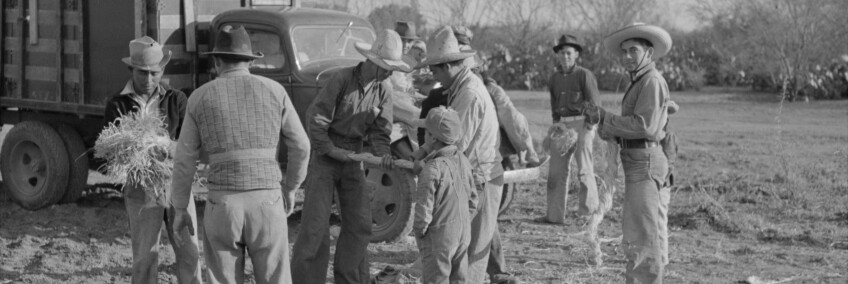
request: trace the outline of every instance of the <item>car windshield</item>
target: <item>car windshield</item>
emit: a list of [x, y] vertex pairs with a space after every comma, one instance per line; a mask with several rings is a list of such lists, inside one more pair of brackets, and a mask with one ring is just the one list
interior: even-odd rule
[[370, 44], [374, 41], [374, 37], [373, 33], [370, 29], [363, 27], [331, 26], [298, 26], [293, 29], [292, 35], [294, 50], [297, 60], [301, 68], [305, 68], [309, 65], [328, 60], [341, 59], [363, 60], [365, 59], [354, 47], [354, 43], [361, 42]]

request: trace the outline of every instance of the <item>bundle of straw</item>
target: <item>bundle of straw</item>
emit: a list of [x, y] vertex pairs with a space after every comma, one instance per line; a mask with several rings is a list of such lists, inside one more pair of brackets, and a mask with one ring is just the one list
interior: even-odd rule
[[166, 129], [163, 118], [156, 116], [144, 111], [139, 111], [123, 115], [105, 127], [98, 137], [94, 147], [95, 158], [104, 158], [107, 162], [104, 166], [108, 176], [121, 183], [134, 183], [141, 186], [148, 195], [158, 196], [163, 193], [173, 169], [173, 161], [160, 153], [167, 153], [172, 142]]

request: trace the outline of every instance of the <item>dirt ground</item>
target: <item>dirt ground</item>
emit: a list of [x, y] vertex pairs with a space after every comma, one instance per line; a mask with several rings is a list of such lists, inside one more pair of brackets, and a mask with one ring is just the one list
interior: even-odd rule
[[[701, 92], [673, 93], [673, 97], [681, 106], [681, 113], [672, 116], [672, 126], [680, 135], [680, 157], [677, 165], [678, 185], [673, 188], [669, 216], [671, 262], [665, 273], [665, 283], [848, 283], [848, 112], [848, 101], [833, 101], [780, 104], [774, 95], [756, 94], [744, 90], [711, 89]], [[0, 283], [129, 283], [132, 259], [126, 214], [120, 192], [103, 185], [104, 178], [93, 172], [90, 181], [91, 187], [82, 200], [74, 204], [56, 205], [37, 211], [28, 211], [7, 200], [0, 201]], [[588, 247], [581, 241], [567, 236], [582, 230], [580, 222], [572, 219], [567, 225], [551, 225], [534, 222], [545, 213], [545, 177], [535, 183], [523, 184], [517, 192], [515, 202], [499, 221], [509, 268], [525, 283], [622, 283], [625, 260], [617, 241], [603, 244], [604, 264], [598, 268], [589, 264]], [[388, 265], [401, 269], [405, 280], [411, 283], [421, 275], [412, 265], [418, 255], [414, 240], [407, 238], [398, 243], [369, 245], [373, 273]], [[531, 122], [535, 137], [540, 141], [550, 122], [546, 92], [509, 92]], [[620, 215], [623, 192], [618, 190], [615, 205], [599, 228], [602, 238], [614, 238], [621, 235]], [[160, 283], [175, 283], [173, 254], [164, 235], [160, 250]], [[604, 94], [603, 106], [616, 110], [621, 95]], [[296, 216], [290, 219], [290, 243], [294, 240], [299, 224]]]

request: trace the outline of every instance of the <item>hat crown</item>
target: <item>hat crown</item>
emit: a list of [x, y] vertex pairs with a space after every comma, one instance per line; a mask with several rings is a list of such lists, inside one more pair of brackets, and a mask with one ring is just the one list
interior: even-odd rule
[[464, 130], [460, 119], [457, 112], [453, 109], [440, 106], [440, 107], [432, 109], [428, 114], [425, 124], [428, 131], [438, 140], [448, 144], [453, 144], [460, 140], [463, 135]]
[[377, 39], [371, 47], [371, 51], [379, 56], [380, 58], [390, 60], [401, 60], [403, 55], [402, 41], [398, 33], [392, 30], [387, 29], [380, 34]]
[[416, 28], [414, 23], [412, 22], [400, 21], [398, 22], [397, 22], [394, 30], [397, 32], [400, 37], [405, 38], [410, 38], [417, 39], [418, 37], [416, 33]]
[[155, 66], [159, 64], [165, 56], [161, 45], [149, 36], [144, 36], [144, 37], [132, 40], [129, 44], [130, 58], [130, 63], [134, 65], [143, 66]]
[[449, 26], [445, 26], [439, 29], [431, 40], [427, 45], [428, 49], [427, 58], [437, 58], [446, 54], [459, 53], [460, 49], [458, 42], [451, 27]]
[[575, 36], [568, 34], [563, 34], [559, 39], [557, 43], [557, 45], [571, 44], [572, 45], [580, 45], [580, 43], [576, 36]]
[[472, 31], [468, 28], [465, 26], [459, 25], [458, 25], [450, 27], [453, 29], [454, 36], [456, 37], [458, 43], [465, 45], [470, 45], [474, 35]]
[[253, 56], [252, 45], [249, 35], [243, 26], [234, 27], [229, 25], [226, 25], [219, 31], [216, 37], [213, 52], [232, 53], [235, 55], [241, 54], [249, 56]]

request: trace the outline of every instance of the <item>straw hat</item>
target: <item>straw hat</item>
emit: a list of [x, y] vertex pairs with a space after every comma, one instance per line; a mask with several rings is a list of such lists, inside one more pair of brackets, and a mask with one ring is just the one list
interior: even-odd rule
[[216, 36], [213, 50], [210, 52], [206, 52], [207, 55], [221, 55], [237, 57], [248, 59], [257, 59], [265, 56], [260, 52], [252, 52], [252, 45], [249, 36], [243, 26], [238, 26], [238, 28], [228, 25], [222, 27]]
[[419, 39], [416, 33], [415, 23], [409, 22], [400, 21], [396, 23], [395, 30], [399, 35], [403, 39], [414, 39], [412, 40]]
[[474, 34], [473, 33], [470, 29], [465, 26], [461, 25], [455, 25], [457, 26], [452, 26], [453, 32], [454, 30], [454, 35], [459, 43], [459, 44], [466, 45], [470, 45], [473, 39]]
[[402, 42], [398, 33], [392, 30], [387, 29], [380, 33], [374, 44], [369, 44], [358, 42], [354, 45], [357, 51], [374, 63], [386, 70], [399, 71], [408, 73], [412, 71], [411, 63], [404, 60], [403, 55]]
[[152, 71], [157, 72], [162, 71], [171, 58], [171, 52], [164, 53], [161, 45], [153, 39], [147, 36], [130, 41], [129, 46], [130, 56], [121, 59], [124, 63], [133, 68], [148, 71]]
[[652, 59], [656, 60], [666, 55], [670, 50], [672, 46], [672, 39], [668, 32], [662, 28], [655, 26], [642, 23], [634, 23], [615, 32], [607, 36], [604, 40], [604, 47], [617, 55], [623, 53], [620, 46], [623, 41], [634, 38], [642, 38], [652, 43], [654, 50]]
[[569, 34], [564, 34], [558, 39], [557, 43], [553, 48], [553, 52], [557, 53], [566, 46], [571, 46], [577, 50], [578, 52], [582, 52], [583, 49], [581, 44], [578, 39], [574, 36]]
[[427, 45], [428, 49], [427, 57], [420, 66], [438, 65], [439, 64], [456, 61], [471, 57], [475, 55], [476, 51], [470, 49], [461, 51], [459, 45], [452, 29], [450, 26], [444, 26], [436, 31], [435, 35], [430, 40]]

